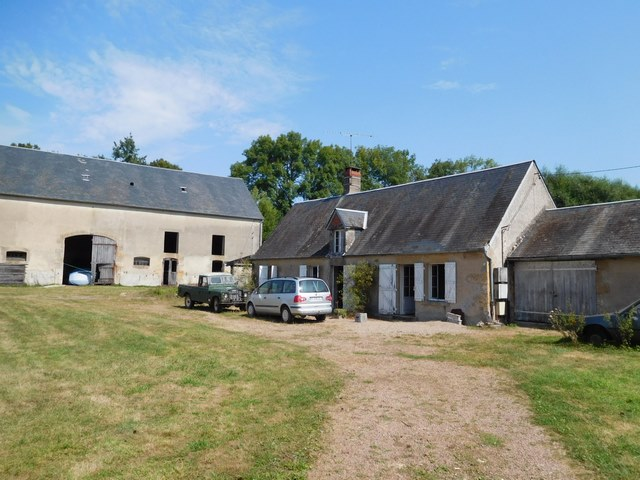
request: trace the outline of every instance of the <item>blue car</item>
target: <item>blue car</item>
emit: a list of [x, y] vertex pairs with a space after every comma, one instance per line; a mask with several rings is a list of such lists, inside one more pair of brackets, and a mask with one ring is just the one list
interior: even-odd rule
[[583, 340], [594, 345], [601, 345], [605, 343], [620, 343], [620, 336], [618, 326], [618, 319], [634, 311], [633, 322], [634, 335], [631, 342], [635, 344], [640, 344], [640, 321], [639, 317], [640, 305], [640, 299], [617, 312], [609, 314], [589, 315], [585, 317], [585, 326], [583, 332]]

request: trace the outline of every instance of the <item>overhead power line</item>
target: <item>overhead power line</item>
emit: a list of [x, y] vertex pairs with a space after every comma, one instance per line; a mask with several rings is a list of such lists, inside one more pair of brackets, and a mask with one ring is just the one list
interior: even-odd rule
[[601, 173], [614, 171], [625, 170], [629, 169], [640, 168], [640, 165], [634, 165], [636, 166], [631, 166], [615, 168], [598, 170], [583, 172], [570, 172], [573, 174], [584, 174]]

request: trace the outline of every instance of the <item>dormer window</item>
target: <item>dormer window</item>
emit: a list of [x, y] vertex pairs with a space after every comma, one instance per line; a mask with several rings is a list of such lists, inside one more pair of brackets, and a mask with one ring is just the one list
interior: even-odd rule
[[337, 254], [341, 254], [345, 253], [345, 230], [335, 230], [333, 234], [333, 253]]

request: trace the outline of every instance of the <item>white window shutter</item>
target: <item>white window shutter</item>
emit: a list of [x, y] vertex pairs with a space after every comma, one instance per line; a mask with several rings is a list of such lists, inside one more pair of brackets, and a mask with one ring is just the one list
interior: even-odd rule
[[275, 265], [271, 265], [270, 270], [270, 278], [274, 278], [278, 276], [277, 271], [277, 266]]
[[456, 262], [445, 262], [445, 301], [449, 303], [456, 303]]
[[396, 264], [379, 264], [379, 297], [378, 308], [380, 314], [396, 314]]
[[261, 284], [268, 279], [268, 266], [264, 265], [259, 265], [258, 270], [259, 271], [258, 280], [259, 285]]
[[423, 263], [414, 263], [414, 301], [424, 301], [425, 297], [424, 286], [424, 275], [425, 267]]
[[305, 265], [300, 265], [299, 268], [299, 276], [302, 277], [306, 277], [307, 275], [307, 266]]

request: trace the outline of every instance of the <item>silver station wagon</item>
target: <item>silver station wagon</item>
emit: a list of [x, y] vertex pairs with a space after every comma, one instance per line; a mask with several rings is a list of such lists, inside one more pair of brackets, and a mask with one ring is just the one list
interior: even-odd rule
[[314, 316], [319, 321], [325, 321], [326, 315], [332, 313], [332, 297], [328, 286], [322, 279], [314, 278], [286, 277], [282, 278], [275, 278], [267, 280], [251, 293], [248, 299], [246, 307], [248, 315], [252, 317], [257, 314], [279, 316], [283, 322], [290, 322], [296, 317]]

